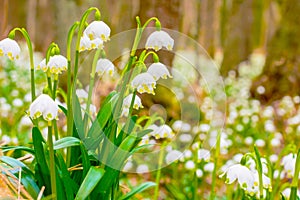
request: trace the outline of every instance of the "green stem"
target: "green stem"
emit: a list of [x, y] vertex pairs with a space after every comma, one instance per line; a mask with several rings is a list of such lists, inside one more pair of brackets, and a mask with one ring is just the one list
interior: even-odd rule
[[299, 179], [300, 167], [300, 149], [298, 149], [297, 157], [296, 160], [294, 176], [291, 184], [291, 187], [290, 200], [297, 200], [297, 192]]
[[[52, 93], [52, 98], [55, 102], [56, 97], [56, 93], [58, 82], [58, 76], [59, 75], [55, 74], [53, 86]], [[55, 139], [58, 140], [58, 129], [57, 125], [56, 120], [53, 120], [53, 124], [54, 130]]]
[[84, 117], [84, 131], [85, 135], [87, 133], [88, 117], [90, 110], [91, 101], [92, 93], [95, 81], [95, 77], [97, 62], [99, 57], [102, 50], [103, 49], [98, 49], [95, 54], [94, 57], [92, 65], [92, 70], [90, 76], [89, 89], [88, 93], [88, 97], [86, 105], [86, 109]]
[[220, 152], [220, 146], [221, 134], [221, 130], [218, 134], [217, 139], [216, 148], [214, 158], [215, 156], [214, 161], [214, 168], [212, 176], [212, 186], [211, 191], [210, 200], [213, 200], [215, 197], [215, 190], [217, 174], [217, 168], [218, 160]]
[[259, 177], [259, 185], [260, 199], [263, 199], [263, 185], [262, 172], [263, 174], [262, 167], [261, 158], [258, 150], [255, 144], [254, 149], [256, 157], [256, 161], [257, 169]]
[[163, 161], [164, 151], [164, 146], [165, 146], [163, 142], [162, 147], [160, 150], [158, 164], [158, 170], [156, 176], [156, 182], [155, 180], [156, 184], [154, 194], [154, 200], [158, 200], [159, 196], [159, 188], [160, 184], [161, 170]]
[[54, 151], [53, 147], [52, 130], [52, 125], [50, 120], [48, 123], [48, 144], [49, 148], [50, 166], [50, 175], [51, 185], [52, 195], [55, 200], [57, 199], [56, 184], [56, 173], [55, 166]]
[[142, 62], [144, 62], [148, 56], [152, 54], [153, 58], [154, 63], [155, 62], [159, 62], [159, 58], [157, 54], [153, 51], [149, 51], [148, 53], [147, 51], [147, 55], [146, 53], [142, 59]]
[[29, 53], [30, 60], [31, 80], [31, 92], [32, 102], [34, 101], [36, 97], [35, 90], [35, 79], [34, 66], [33, 53], [33, 49], [31, 40], [29, 35], [25, 28], [15, 28], [9, 33], [9, 37], [13, 39], [15, 35], [15, 31], [17, 31], [21, 32], [24, 37], [26, 41]]

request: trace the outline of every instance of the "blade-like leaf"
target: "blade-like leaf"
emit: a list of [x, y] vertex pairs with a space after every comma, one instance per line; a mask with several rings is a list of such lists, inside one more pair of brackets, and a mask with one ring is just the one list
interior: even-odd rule
[[0, 147], [1, 150], [2, 148], [2, 152], [6, 152], [12, 150], [20, 150], [25, 151], [29, 153], [34, 155], [34, 150], [28, 147], [20, 146], [2, 146], [4, 147]]
[[80, 187], [76, 196], [75, 200], [83, 200], [87, 198], [96, 186], [101, 179], [104, 173], [104, 169], [94, 167], [93, 165], [88, 172]]
[[144, 183], [143, 183], [140, 185], [134, 188], [129, 192], [123, 196], [118, 199], [119, 200], [125, 200], [129, 199], [133, 196], [138, 193], [140, 193], [147, 189], [151, 187], [153, 187], [157, 184], [153, 182], [146, 182]]
[[80, 145], [81, 141], [80, 139], [73, 137], [65, 137], [61, 139], [54, 142], [54, 150], [59, 150], [57, 149], [65, 148], [73, 146], [77, 146]]

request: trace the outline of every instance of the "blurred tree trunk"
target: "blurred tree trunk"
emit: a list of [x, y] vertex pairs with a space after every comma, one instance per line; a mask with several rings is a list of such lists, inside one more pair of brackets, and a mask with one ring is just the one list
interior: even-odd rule
[[8, 4], [8, 0], [4, 0], [0, 2], [0, 13], [2, 13], [0, 17], [0, 37], [1, 39], [7, 37], [8, 27], [7, 29], [8, 15], [8, 8], [9, 10]]
[[299, 71], [300, 61], [300, 42], [299, 38], [300, 32], [299, 26], [300, 16], [300, 0], [287, 0], [281, 2], [279, 6], [281, 10], [281, 18], [280, 29], [277, 30], [274, 37], [270, 41], [267, 46], [268, 52], [266, 64], [263, 73], [256, 81], [253, 86], [253, 92], [255, 96], [255, 89], [259, 85], [263, 85], [266, 89], [266, 93], [262, 96], [257, 96], [268, 101], [270, 101], [278, 99], [285, 95], [299, 95], [300, 91], [300, 75]]
[[[179, 0], [141, 0], [140, 3], [139, 15], [142, 23], [145, 23], [149, 18], [153, 17], [157, 17], [160, 21], [163, 28], [166, 28], [178, 31], [180, 26], [180, 20], [181, 18], [180, 13], [180, 9], [181, 1]], [[159, 51], [160, 60], [165, 64], [169, 66], [171, 66], [174, 55], [174, 54], [171, 53], [167, 51], [163, 50]], [[151, 24], [154, 25], [154, 23]]]
[[[242, 1], [223, 1], [223, 3], [227, 3], [226, 8], [227, 6], [227, 18], [226, 31], [222, 33], [222, 40], [224, 52], [224, 57], [222, 65], [221, 72], [223, 75], [227, 75], [228, 71], [232, 69], [236, 69], [236, 68], [240, 62], [245, 61], [252, 52], [252, 34], [253, 14], [252, 12], [253, 4], [252, 0], [246, 0]], [[222, 29], [224, 30], [224, 26]]]

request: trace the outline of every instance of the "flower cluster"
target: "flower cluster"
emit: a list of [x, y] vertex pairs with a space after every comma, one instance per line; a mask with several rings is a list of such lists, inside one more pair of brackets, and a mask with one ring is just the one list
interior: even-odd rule
[[67, 60], [64, 56], [60, 55], [53, 55], [55, 56], [51, 56], [48, 62], [49, 63], [46, 63], [46, 59], [43, 59], [36, 67], [37, 70], [43, 70], [45, 72], [49, 71], [51, 74], [60, 74], [65, 71], [67, 70], [68, 61]]

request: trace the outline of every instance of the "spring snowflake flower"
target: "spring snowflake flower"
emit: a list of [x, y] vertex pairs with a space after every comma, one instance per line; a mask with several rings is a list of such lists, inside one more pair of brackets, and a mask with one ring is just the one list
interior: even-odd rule
[[80, 40], [80, 44], [79, 51], [80, 52], [87, 50], [91, 50], [92, 48], [91, 39], [90, 41], [89, 37], [85, 34], [84, 33]]
[[[157, 128], [155, 128], [157, 129], [152, 131], [154, 132], [151, 132], [153, 137], [155, 137], [155, 139], [171, 138], [172, 138], [174, 134], [172, 130], [168, 125], [164, 124], [165, 125], [162, 125]], [[153, 128], [147, 127], [151, 129]]]
[[[280, 193], [285, 197], [285, 199], [289, 199], [291, 191], [291, 188], [287, 188], [285, 189]], [[297, 191], [297, 195], [299, 198], [300, 194], [300, 192], [298, 189]]]
[[[133, 94], [130, 94], [126, 97], [125, 97], [123, 101], [122, 116], [126, 116], [127, 117], [129, 113], [129, 110], [130, 106], [133, 96]], [[143, 108], [143, 105], [142, 105], [140, 97], [139, 98], [136, 94], [133, 106], [134, 109], [138, 110], [139, 108]]]
[[6, 38], [0, 41], [0, 56], [7, 56], [10, 60], [14, 60], [19, 58], [20, 54], [20, 48], [17, 42], [16, 41], [9, 38]]
[[48, 66], [46, 64], [46, 59], [44, 59], [36, 66], [36, 70], [44, 70], [42, 71], [47, 72], [48, 68]]
[[51, 57], [50, 57], [49, 61], [47, 65], [49, 68], [51, 73], [55, 74], [59, 74], [62, 73], [62, 72], [67, 70], [68, 61], [67, 60], [64, 56], [60, 55], [55, 55]]
[[153, 49], [156, 51], [157, 51], [164, 47], [168, 49], [168, 50], [172, 50], [174, 43], [174, 41], [167, 32], [163, 31], [156, 31], [152, 33], [151, 33], [149, 37], [147, 38], [146, 45], [146, 49]]
[[[126, 108], [129, 108], [133, 97], [133, 94], [129, 94], [128, 96], [124, 98], [123, 102], [123, 106]], [[142, 105], [140, 97], [136, 95], [134, 101], [133, 108], [136, 109], [143, 108], [143, 105]]]
[[131, 84], [134, 89], [135, 87], [140, 94], [145, 93], [154, 94], [154, 90], [156, 85], [156, 82], [152, 75], [146, 72], [138, 75], [132, 80]]
[[38, 118], [43, 115], [43, 117], [46, 121], [50, 121], [54, 119], [57, 119], [58, 111], [58, 106], [51, 97], [45, 94], [42, 94], [34, 100], [30, 106], [29, 111], [30, 116], [33, 120], [34, 119]]
[[232, 183], [236, 180], [238, 180], [238, 182], [243, 189], [253, 188], [251, 187], [254, 185], [255, 179], [253, 172], [252, 172], [246, 167], [240, 164], [235, 164], [229, 167], [228, 167], [224, 173], [219, 176], [222, 177], [226, 175], [226, 179], [225, 183], [227, 184], [231, 184]]
[[101, 76], [105, 74], [106, 73], [107, 73], [111, 76], [113, 75], [114, 71], [114, 67], [113, 63], [109, 60], [105, 58], [102, 58], [98, 60], [96, 68], [96, 72]]
[[281, 163], [282, 167], [283, 165], [284, 171], [288, 174], [286, 175], [290, 178], [294, 175], [295, 171], [296, 155], [296, 154], [291, 153], [289, 154], [288, 155], [283, 157]]
[[163, 64], [159, 62], [155, 63], [154, 63], [150, 65], [147, 71], [148, 73], [152, 75], [155, 81], [156, 81], [161, 78], [163, 79], [172, 78], [172, 77], [169, 72], [166, 66]]
[[202, 160], [206, 161], [206, 162], [210, 160], [210, 151], [209, 151], [205, 149], [199, 149], [198, 152], [198, 161]]
[[94, 21], [88, 25], [84, 32], [89, 38], [92, 41], [98, 38], [105, 42], [109, 40], [111, 30], [107, 24], [102, 21]]
[[165, 159], [167, 164], [170, 164], [176, 161], [181, 157], [182, 157], [182, 152], [175, 150], [171, 150], [173, 151], [168, 152], [168, 154], [167, 154]]

